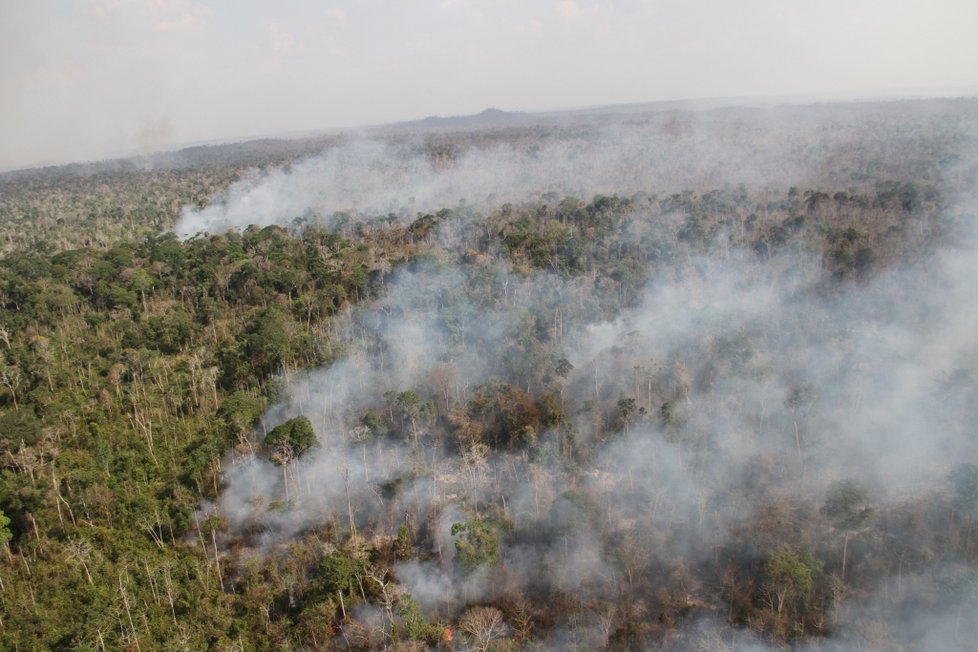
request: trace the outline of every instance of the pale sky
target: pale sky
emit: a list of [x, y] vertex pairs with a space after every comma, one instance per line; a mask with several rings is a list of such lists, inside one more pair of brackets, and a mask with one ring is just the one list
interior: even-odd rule
[[978, 0], [362, 0], [258, 2], [235, 0], [0, 0], [0, 168], [93, 159], [202, 141], [327, 129], [477, 112], [488, 107], [526, 111], [672, 99], [826, 93], [867, 93], [909, 90], [922, 95], [976, 94], [978, 87]]

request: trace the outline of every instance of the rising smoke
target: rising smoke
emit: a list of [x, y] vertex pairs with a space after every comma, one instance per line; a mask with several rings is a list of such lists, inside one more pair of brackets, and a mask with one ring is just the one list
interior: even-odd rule
[[[665, 194], [687, 190], [737, 186], [785, 192], [790, 185], [846, 189], [882, 179], [897, 179], [907, 176], [906, 162], [934, 155], [931, 141], [954, 141], [967, 126], [953, 120], [942, 124], [943, 112], [932, 108], [908, 112], [884, 105], [875, 109], [870, 120], [853, 107], [834, 110], [820, 106], [770, 109], [721, 109], [704, 113], [662, 112], [627, 120], [615, 119], [491, 134], [429, 136], [407, 135], [393, 139], [357, 138], [286, 167], [252, 172], [203, 209], [187, 207], [173, 230], [181, 237], [268, 224], [290, 227], [298, 222], [335, 225], [338, 221], [392, 215], [411, 221], [417, 214], [465, 205], [484, 211], [500, 205], [535, 199], [548, 192], [585, 198], [600, 194], [630, 195], [644, 190]], [[915, 142], [889, 138], [911, 126], [928, 130], [932, 137]]]
[[[332, 522], [392, 536], [403, 523], [431, 548], [423, 559], [402, 562], [395, 576], [430, 614], [450, 615], [467, 606], [513, 595], [572, 594], [593, 605], [614, 604], [652, 568], [677, 578], [727, 554], [765, 555], [770, 549], [745, 552], [740, 541], [773, 505], [801, 504], [814, 519], [832, 482], [853, 478], [868, 487], [878, 512], [939, 491], [957, 462], [978, 459], [974, 378], [978, 377], [978, 249], [967, 239], [859, 282], [829, 286], [818, 254], [802, 249], [768, 257], [734, 244], [688, 255], [672, 268], [656, 267], [637, 300], [608, 315], [605, 291], [586, 279], [512, 269], [503, 256], [478, 264], [422, 265], [397, 271], [386, 283], [382, 298], [351, 310], [342, 328], [346, 354], [337, 364], [290, 377], [280, 401], [263, 417], [263, 431], [300, 414], [311, 419], [321, 445], [284, 467], [257, 455], [239, 455], [225, 467], [225, 489], [212, 509], [226, 516], [233, 532], [266, 553], [307, 528]], [[791, 126], [783, 113], [681, 116], [659, 123], [581, 129], [550, 140], [461, 148], [447, 162], [432, 157], [425, 144], [352, 143], [295, 165], [248, 176], [207, 209], [186, 211], [175, 231], [184, 236], [259, 223], [293, 225], [295, 218], [335, 226], [340, 214], [367, 217], [392, 213], [404, 222], [421, 213], [466, 206], [470, 215], [486, 215], [504, 203], [533, 201], [548, 192], [581, 196], [745, 184], [756, 193], [784, 194], [789, 186], [833, 182], [832, 161], [854, 141], [851, 129], [828, 129], [822, 113], [798, 111], [801, 123]], [[556, 391], [576, 439], [541, 431], [530, 449], [493, 450], [470, 440], [434, 440], [430, 434], [498, 380], [526, 391]], [[836, 636], [816, 649], [851, 645], [860, 635], [850, 626], [867, 613], [930, 649], [958, 649], [945, 632], [960, 615], [940, 604], [904, 622], [873, 594], [839, 612]], [[452, 524], [486, 512], [509, 524], [497, 575], [454, 573]], [[722, 608], [691, 583], [683, 600], [709, 615], [687, 628], [683, 644], [748, 649], [764, 642], [722, 626]], [[607, 645], [612, 614], [596, 609], [550, 629], [545, 648]], [[434, 408], [411, 413], [413, 437], [398, 441], [369, 432], [363, 415], [393, 410], [407, 391]], [[556, 322], [542, 354], [520, 347], [521, 335], [529, 325]], [[450, 220], [442, 225], [441, 246], [460, 252], [472, 243]], [[678, 217], [638, 210], [631, 217], [636, 234]], [[571, 446], [589, 450], [589, 458], [573, 469], [554, 452]], [[513, 362], [534, 353], [536, 376]], [[869, 138], [859, 162], [879, 154]], [[619, 434], [607, 437], [607, 423], [619, 418]], [[553, 373], [561, 359], [573, 366], [565, 375]], [[638, 601], [634, 618], [653, 618]], [[895, 590], [888, 576], [875, 590]]]

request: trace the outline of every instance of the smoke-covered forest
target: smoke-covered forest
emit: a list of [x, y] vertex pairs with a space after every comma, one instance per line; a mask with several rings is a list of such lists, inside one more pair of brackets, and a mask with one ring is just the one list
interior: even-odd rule
[[964, 99], [574, 113], [410, 124], [299, 141], [265, 141], [0, 175], [0, 647], [12, 650], [595, 650], [973, 650], [978, 630], [978, 100]]

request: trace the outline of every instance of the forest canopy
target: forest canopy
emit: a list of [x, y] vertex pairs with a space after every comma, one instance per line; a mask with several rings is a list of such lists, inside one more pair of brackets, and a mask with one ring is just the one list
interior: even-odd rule
[[368, 141], [307, 141], [288, 147], [229, 149], [151, 169], [120, 164], [0, 174], [0, 547], [0, 640], [4, 649], [555, 649], [911, 649], [966, 650], [978, 632], [978, 419], [975, 204], [978, 102], [962, 100], [657, 113], [568, 124], [375, 134]]

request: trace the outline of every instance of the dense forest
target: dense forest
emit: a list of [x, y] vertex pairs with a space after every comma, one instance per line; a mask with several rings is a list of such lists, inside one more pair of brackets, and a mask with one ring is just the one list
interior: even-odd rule
[[0, 647], [13, 650], [653, 649], [968, 650], [978, 638], [978, 258], [974, 228], [978, 182], [978, 101], [956, 100], [696, 112], [673, 111], [466, 130], [381, 131], [360, 136], [193, 151], [142, 160], [0, 174], [0, 544]]

